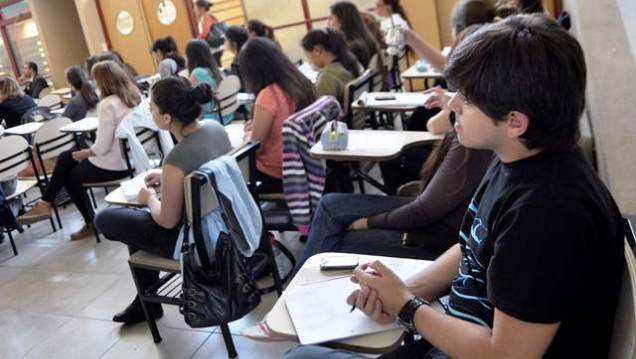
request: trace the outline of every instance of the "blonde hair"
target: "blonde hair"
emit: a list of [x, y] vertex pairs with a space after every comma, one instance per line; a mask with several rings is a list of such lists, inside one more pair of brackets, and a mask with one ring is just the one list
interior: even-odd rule
[[2, 77], [0, 80], [0, 98], [5, 99], [19, 98], [25, 96], [23, 91], [18, 84], [13, 78], [7, 77]]
[[116, 95], [127, 107], [132, 108], [137, 106], [141, 101], [141, 95], [135, 85], [133, 84], [128, 75], [118, 64], [109, 60], [100, 62], [94, 65], [91, 71], [92, 78], [94, 79], [99, 90], [102, 99], [111, 95]]

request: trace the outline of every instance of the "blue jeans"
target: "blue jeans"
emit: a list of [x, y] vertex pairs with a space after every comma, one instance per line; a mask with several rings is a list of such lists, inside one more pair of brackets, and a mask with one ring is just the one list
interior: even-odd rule
[[[304, 346], [300, 345], [288, 350], [283, 357], [285, 359], [361, 359], [367, 359], [368, 357], [355, 353], [343, 350], [333, 349], [315, 345]], [[378, 359], [448, 359], [450, 358], [427, 342], [426, 340], [420, 339], [408, 344], [404, 345], [393, 351], [379, 356]]]
[[348, 252], [362, 254], [421, 259], [434, 259], [436, 255], [422, 248], [402, 245], [402, 238], [406, 230], [375, 229], [359, 231], [347, 231], [348, 226], [354, 221], [363, 217], [368, 217], [395, 209], [411, 202], [415, 198], [405, 197], [353, 194], [327, 194], [320, 201], [313, 219], [306, 247], [298, 261], [296, 269], [297, 271], [308, 258], [316, 254], [326, 252]]

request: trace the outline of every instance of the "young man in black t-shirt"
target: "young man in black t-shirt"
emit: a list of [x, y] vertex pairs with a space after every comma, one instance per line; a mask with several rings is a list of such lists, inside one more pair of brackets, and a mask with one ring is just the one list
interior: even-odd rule
[[[623, 267], [623, 235], [621, 215], [610, 194], [576, 145], [578, 137], [578, 122], [584, 107], [586, 72], [583, 52], [578, 42], [555, 22], [543, 15], [513, 17], [481, 29], [464, 40], [453, 52], [445, 70], [447, 82], [457, 93], [448, 105], [456, 115], [455, 127], [461, 143], [468, 148], [493, 150], [496, 156], [467, 210], [459, 236], [459, 243], [444, 254], [430, 266], [404, 283], [379, 261], [355, 269], [353, 277], [362, 287], [350, 295], [348, 301], [377, 321], [386, 322], [397, 319], [400, 325], [422, 335], [423, 339], [404, 346], [384, 357], [425, 358], [441, 357], [524, 358], [607, 358]], [[451, 290], [446, 314], [433, 310], [426, 301], [435, 299]], [[288, 353], [288, 358], [325, 354], [322, 348], [301, 347]], [[330, 357], [343, 358], [353, 355], [337, 352]]]

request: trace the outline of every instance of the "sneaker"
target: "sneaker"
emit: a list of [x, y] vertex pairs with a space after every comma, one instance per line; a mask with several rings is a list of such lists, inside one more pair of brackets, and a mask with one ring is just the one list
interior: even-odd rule
[[70, 235], [71, 240], [75, 241], [85, 239], [89, 237], [94, 236], [95, 232], [93, 224], [84, 224], [84, 225], [79, 231], [75, 232]]
[[25, 225], [29, 225], [43, 220], [47, 220], [51, 218], [51, 204], [47, 202], [41, 200], [36, 202], [32, 209], [28, 212], [16, 218], [19, 224]]

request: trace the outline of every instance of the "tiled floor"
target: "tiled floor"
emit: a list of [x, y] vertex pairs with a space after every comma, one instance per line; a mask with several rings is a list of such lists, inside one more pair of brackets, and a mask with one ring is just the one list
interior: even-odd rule
[[[127, 263], [128, 252], [124, 245], [103, 239], [99, 245], [93, 238], [77, 242], [68, 241], [68, 234], [80, 228], [82, 219], [71, 204], [61, 211], [64, 229], [52, 234], [49, 222], [41, 222], [14, 237], [20, 254], [14, 258], [8, 239], [0, 247], [0, 358], [127, 358], [228, 358], [220, 331], [216, 327], [194, 330], [186, 325], [176, 307], [164, 306], [166, 314], [158, 322], [164, 342], [154, 345], [146, 323], [125, 327], [111, 321], [112, 315], [125, 307], [135, 294]], [[265, 296], [257, 309], [242, 319], [229, 325], [240, 358], [280, 358], [283, 352], [296, 344], [290, 342], [276, 343], [258, 343], [241, 336], [242, 329], [258, 322], [276, 301], [276, 295], [272, 293]], [[302, 245], [293, 234], [288, 233], [284, 241], [297, 255], [302, 249]]]

